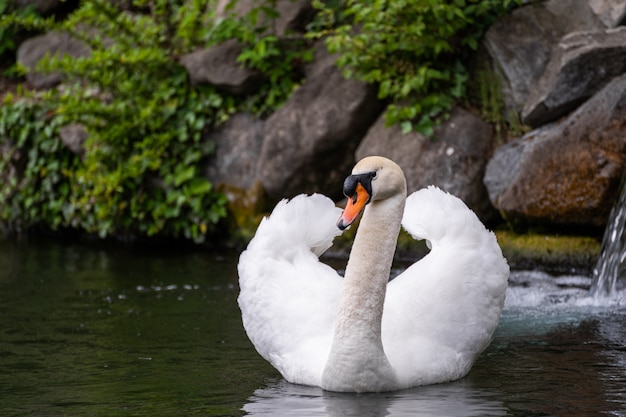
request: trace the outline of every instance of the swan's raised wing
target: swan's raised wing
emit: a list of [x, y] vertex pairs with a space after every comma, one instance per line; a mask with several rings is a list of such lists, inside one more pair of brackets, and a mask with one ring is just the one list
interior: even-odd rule
[[259, 353], [276, 367], [288, 381], [310, 385], [320, 385], [324, 366], [330, 349], [342, 279], [333, 269], [318, 260], [318, 256], [331, 246], [333, 238], [341, 233], [336, 224], [341, 212], [329, 198], [315, 194], [311, 196], [300, 195], [289, 201], [284, 200], [279, 203], [269, 217], [263, 220], [249, 246], [242, 254], [238, 264], [240, 291], [238, 300], [242, 313], [243, 324], [250, 339]]
[[462, 377], [468, 372], [478, 355], [489, 343], [498, 322], [503, 305], [509, 272], [508, 265], [493, 234], [487, 230], [472, 211], [459, 199], [434, 187], [427, 187], [408, 196], [402, 225], [415, 239], [427, 239], [431, 252], [389, 283], [383, 317], [383, 343], [387, 356], [399, 375], [400, 380], [408, 385], [435, 383]]

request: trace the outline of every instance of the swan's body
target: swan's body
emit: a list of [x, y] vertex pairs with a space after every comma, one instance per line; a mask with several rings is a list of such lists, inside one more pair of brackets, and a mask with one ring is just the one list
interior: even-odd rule
[[[384, 158], [370, 157], [359, 162], [346, 182], [349, 205], [343, 213], [331, 200], [321, 195], [301, 196], [279, 203], [269, 218], [265, 219], [239, 262], [240, 288], [239, 303], [246, 332], [259, 353], [290, 382], [317, 386], [334, 391], [385, 391], [453, 380], [465, 376], [480, 353], [486, 348], [497, 325], [504, 301], [509, 269], [494, 236], [460, 200], [434, 187], [423, 189], [406, 198], [405, 176], [396, 164]], [[344, 277], [317, 259], [341, 231], [336, 224], [337, 217], [341, 228], [353, 221], [366, 204]], [[427, 239], [432, 251], [389, 283], [389, 274], [401, 223], [415, 239]]]

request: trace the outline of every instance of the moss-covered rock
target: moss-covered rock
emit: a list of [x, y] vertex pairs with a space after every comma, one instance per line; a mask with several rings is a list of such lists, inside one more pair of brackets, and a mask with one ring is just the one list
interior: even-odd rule
[[511, 269], [540, 269], [548, 272], [561, 273], [574, 273], [591, 274], [601, 250], [601, 243], [598, 239], [588, 236], [574, 236], [550, 234], [532, 233], [517, 234], [510, 231], [497, 231], [496, 236], [505, 256], [509, 262]]

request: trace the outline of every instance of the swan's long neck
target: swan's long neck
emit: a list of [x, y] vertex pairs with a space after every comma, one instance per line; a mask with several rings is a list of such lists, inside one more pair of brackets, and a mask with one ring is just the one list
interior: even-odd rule
[[384, 353], [381, 338], [381, 323], [386, 290], [400, 227], [406, 195], [401, 194], [384, 200], [371, 202], [364, 212], [355, 239], [346, 270], [331, 351], [323, 375], [322, 388], [338, 391], [382, 391], [395, 384], [395, 374]]
[[[355, 328], [362, 327], [367, 330], [374, 336], [380, 338], [382, 310], [389, 276], [400, 228], [400, 224], [404, 207], [404, 199], [395, 202], [389, 199], [378, 202], [374, 202], [369, 205], [364, 213], [358, 229], [345, 273], [344, 284], [337, 323], [337, 332], [354, 332]], [[348, 323], [349, 327], [341, 327], [343, 323]]]

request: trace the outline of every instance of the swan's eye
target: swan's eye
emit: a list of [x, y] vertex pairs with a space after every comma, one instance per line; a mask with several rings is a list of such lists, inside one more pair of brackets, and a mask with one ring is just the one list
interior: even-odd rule
[[378, 175], [378, 170], [377, 170], [371, 173], [371, 179], [376, 179]]

